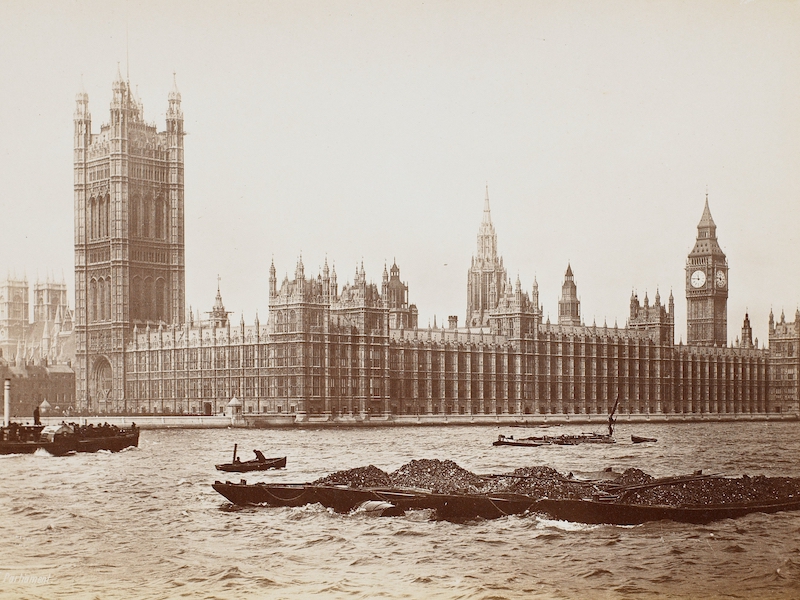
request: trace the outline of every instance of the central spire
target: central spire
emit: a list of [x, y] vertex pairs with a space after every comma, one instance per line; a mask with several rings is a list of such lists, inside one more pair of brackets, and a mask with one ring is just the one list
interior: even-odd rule
[[485, 193], [485, 200], [484, 205], [483, 218], [482, 222], [487, 224], [491, 224], [491, 219], [489, 198], [488, 189], [488, 184], [486, 184]]
[[482, 221], [479, 228], [478, 237], [478, 248], [477, 257], [482, 260], [494, 262], [497, 258], [496, 235], [491, 219], [488, 189], [488, 183], [486, 188]]
[[506, 288], [506, 272], [503, 266], [503, 261], [497, 252], [497, 237], [491, 218], [488, 188], [488, 183], [485, 189], [485, 194], [483, 215], [477, 237], [477, 251], [472, 260], [472, 265], [468, 274], [468, 286], [467, 317], [466, 322], [468, 326], [481, 327], [488, 325], [489, 312], [497, 307], [498, 297], [504, 293]]

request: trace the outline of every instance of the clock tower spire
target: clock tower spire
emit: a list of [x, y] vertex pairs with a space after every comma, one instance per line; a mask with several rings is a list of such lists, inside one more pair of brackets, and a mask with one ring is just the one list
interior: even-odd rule
[[716, 234], [716, 226], [711, 215], [707, 195], [703, 214], [697, 227], [698, 231], [696, 242], [688, 257], [686, 267], [687, 318], [687, 341], [689, 345], [725, 346], [727, 342], [728, 265], [725, 255], [719, 246]]

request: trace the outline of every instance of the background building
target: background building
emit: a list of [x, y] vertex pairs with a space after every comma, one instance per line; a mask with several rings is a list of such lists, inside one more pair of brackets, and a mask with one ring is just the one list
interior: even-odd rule
[[75, 409], [75, 378], [72, 364], [74, 357], [74, 342], [72, 324], [72, 312], [68, 306], [66, 285], [63, 281], [58, 283], [47, 280], [33, 285], [33, 321], [29, 320], [29, 286], [26, 278], [8, 278], [0, 283], [0, 381], [11, 379], [11, 417], [23, 420], [32, 420], [33, 409], [45, 402], [42, 410], [51, 414], [60, 414]]
[[74, 347], [72, 318], [73, 314], [68, 304], [66, 282], [38, 281], [33, 285], [33, 321], [30, 320], [30, 305], [29, 285], [26, 278], [19, 279], [10, 277], [0, 282], [0, 357], [4, 358], [9, 364], [21, 366], [27, 364], [71, 365], [74, 357]]

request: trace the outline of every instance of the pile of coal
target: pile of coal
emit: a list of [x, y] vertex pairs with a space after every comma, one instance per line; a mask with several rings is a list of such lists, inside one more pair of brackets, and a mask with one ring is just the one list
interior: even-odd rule
[[511, 473], [495, 476], [488, 478], [483, 491], [487, 493], [509, 493], [522, 494], [538, 498], [563, 499], [580, 499], [590, 494], [592, 484], [565, 477], [554, 469], [544, 466], [518, 468]]
[[314, 484], [343, 485], [355, 488], [415, 488], [443, 494], [489, 494], [510, 493], [526, 495], [538, 499], [583, 499], [608, 494], [619, 497], [620, 502], [635, 504], [673, 506], [742, 503], [759, 503], [800, 498], [800, 479], [758, 476], [754, 477], [728, 478], [717, 476], [690, 475], [657, 479], [639, 469], [629, 467], [617, 479], [580, 480], [545, 466], [524, 467], [502, 475], [481, 476], [464, 469], [451, 460], [424, 459], [413, 460], [390, 474], [372, 465], [336, 472], [315, 481]]
[[628, 468], [623, 473], [616, 481], [616, 484], [625, 486], [649, 484], [653, 482], [655, 478], [641, 470], [637, 468]]
[[485, 482], [483, 478], [461, 467], [451, 460], [421, 459], [423, 460], [413, 460], [389, 475], [395, 487], [409, 487], [425, 489], [437, 493], [445, 494], [462, 493], [482, 493]]
[[654, 480], [657, 485], [625, 491], [621, 496], [622, 501], [638, 504], [651, 505], [695, 505], [745, 503], [766, 503], [778, 500], [787, 500], [800, 497], [800, 479], [758, 476], [754, 477], [744, 476], [740, 478], [725, 478], [721, 477], [667, 478], [663, 480]]
[[312, 482], [318, 485], [322, 484], [327, 485], [344, 485], [355, 488], [388, 487], [392, 487], [392, 482], [388, 474], [382, 470], [370, 464], [369, 466], [340, 471], [331, 474]]

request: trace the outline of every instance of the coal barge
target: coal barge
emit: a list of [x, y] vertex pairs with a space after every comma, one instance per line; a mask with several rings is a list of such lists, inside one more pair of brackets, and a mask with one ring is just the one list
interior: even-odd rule
[[531, 467], [500, 475], [474, 475], [450, 461], [420, 460], [411, 462], [390, 475], [373, 466], [335, 473], [314, 482], [297, 484], [215, 482], [212, 488], [236, 505], [299, 506], [318, 503], [337, 512], [346, 513], [371, 505], [373, 514], [396, 515], [411, 510], [432, 510], [439, 519], [454, 521], [497, 518], [509, 515], [540, 514], [553, 519], [594, 524], [632, 525], [661, 520], [700, 524], [756, 513], [769, 513], [800, 509], [800, 480], [791, 478], [755, 477], [729, 478], [699, 473], [683, 476], [656, 479], [636, 469], [629, 469], [613, 478], [581, 479], [563, 475], [546, 467]]

